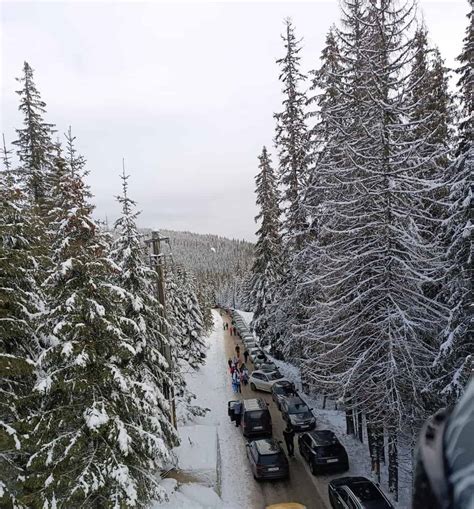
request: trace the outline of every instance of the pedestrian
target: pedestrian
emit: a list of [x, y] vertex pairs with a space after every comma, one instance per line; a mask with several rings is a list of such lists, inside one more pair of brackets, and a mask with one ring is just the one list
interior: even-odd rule
[[243, 392], [241, 390], [241, 373], [237, 366], [235, 373], [236, 373], [236, 380], [237, 388], [237, 392], [239, 393]]
[[287, 427], [286, 428], [283, 432], [284, 438], [288, 452], [289, 458], [294, 457], [294, 437], [295, 433], [290, 423], [287, 423]]
[[232, 374], [232, 388], [234, 393], [236, 394], [239, 392], [240, 384], [239, 374], [235, 368]]
[[232, 373], [232, 360], [230, 357], [228, 360], [229, 371]]
[[242, 404], [239, 402], [235, 404], [233, 408], [234, 415], [234, 419], [236, 424], [236, 427], [239, 427], [241, 423], [242, 413]]
[[238, 345], [237, 344], [235, 348], [236, 354], [237, 355], [235, 356], [240, 357], [240, 346]]
[[247, 349], [246, 349], [243, 354], [244, 355], [245, 363], [246, 364], [248, 363], [249, 353]]
[[243, 385], [247, 385], [248, 383], [249, 377], [249, 373], [247, 368], [245, 364], [244, 363], [241, 367], [241, 382]]

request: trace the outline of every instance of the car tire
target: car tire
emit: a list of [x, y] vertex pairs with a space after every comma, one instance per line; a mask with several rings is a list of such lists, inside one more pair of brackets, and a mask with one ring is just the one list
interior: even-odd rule
[[252, 391], [256, 391], [256, 385], [255, 387], [254, 383], [250, 383], [250, 387]]

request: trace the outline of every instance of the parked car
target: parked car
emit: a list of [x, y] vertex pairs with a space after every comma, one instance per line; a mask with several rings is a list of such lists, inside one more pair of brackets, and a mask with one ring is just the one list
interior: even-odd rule
[[267, 479], [285, 479], [289, 477], [289, 467], [288, 460], [278, 441], [272, 438], [253, 440], [246, 444], [248, 457], [253, 475], [256, 480]]
[[267, 436], [272, 436], [272, 422], [267, 403], [263, 399], [252, 398], [250, 399], [228, 401], [228, 414], [232, 422], [236, 421], [235, 411], [240, 412], [241, 418], [240, 424], [244, 436], [248, 438]]
[[277, 366], [272, 362], [267, 360], [267, 361], [263, 363], [260, 365], [259, 370], [266, 372], [279, 371]]
[[345, 471], [349, 469], [349, 462], [347, 453], [344, 447], [334, 433], [329, 430], [314, 430], [314, 431], [302, 433], [298, 438], [298, 442], [299, 450], [303, 458], [308, 462], [312, 474], [315, 475], [329, 471]]
[[244, 343], [247, 349], [248, 350], [250, 351], [252, 349], [258, 350], [257, 344], [254, 342], [245, 342], [244, 340]]
[[[267, 360], [267, 357], [265, 353], [260, 350], [258, 350], [258, 351], [252, 354], [251, 352], [251, 359], [255, 366], [257, 364], [259, 365], [263, 363]], [[258, 367], [255, 368], [258, 369]]]
[[299, 503], [291, 502], [284, 502], [282, 503], [272, 504], [266, 507], [265, 509], [308, 509], [303, 505]]
[[363, 477], [344, 477], [330, 481], [328, 487], [330, 504], [333, 509], [344, 509], [348, 508], [352, 509], [394, 509], [392, 504], [388, 500], [378, 486], [368, 479]]
[[276, 404], [278, 409], [280, 409], [281, 402], [283, 398], [294, 396], [297, 396], [297, 392], [293, 383], [287, 380], [283, 380], [273, 384], [271, 391], [273, 400]]
[[261, 349], [256, 346], [257, 347], [254, 347], [248, 348], [251, 360], [253, 361], [255, 357], [262, 353]]
[[283, 419], [287, 422], [289, 422], [295, 431], [304, 431], [314, 429], [316, 425], [316, 420], [307, 404], [298, 396], [293, 396], [281, 399], [280, 410], [281, 410]]
[[[254, 367], [254, 369], [262, 370], [263, 371], [261, 368], [264, 364], [268, 363], [268, 359], [265, 353], [263, 351], [262, 353], [255, 357], [253, 361]], [[275, 365], [274, 368], [270, 370], [266, 370], [266, 372], [274, 371], [278, 371], [278, 369]]]
[[255, 391], [256, 390], [260, 390], [270, 392], [272, 387], [275, 382], [280, 381], [284, 379], [279, 372], [273, 372], [267, 373], [257, 370], [256, 370], [251, 373], [249, 380], [250, 384], [250, 388]]

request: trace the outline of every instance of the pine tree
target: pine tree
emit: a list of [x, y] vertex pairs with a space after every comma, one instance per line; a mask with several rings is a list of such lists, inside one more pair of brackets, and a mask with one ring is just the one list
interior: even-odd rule
[[259, 160], [259, 172], [255, 179], [257, 197], [256, 202], [260, 209], [255, 221], [261, 221], [260, 227], [257, 232], [258, 239], [255, 248], [255, 257], [252, 269], [251, 289], [250, 293], [254, 306], [254, 316], [251, 324], [256, 333], [265, 344], [271, 340], [267, 335], [267, 330], [269, 326], [269, 309], [276, 300], [275, 292], [281, 276], [281, 267], [282, 245], [280, 235], [280, 224], [279, 193], [277, 181], [267, 149], [263, 147]]
[[472, 210], [474, 159], [474, 151], [472, 137], [473, 130], [472, 121], [474, 110], [472, 69], [474, 65], [474, 43], [473, 10], [471, 1], [471, 10], [468, 16], [469, 22], [462, 52], [458, 59], [461, 64], [457, 71], [459, 75], [458, 85], [462, 102], [462, 118], [459, 129], [459, 141], [457, 149], [457, 157], [447, 171], [448, 199], [448, 212], [443, 227], [442, 237], [446, 247], [445, 257], [447, 264], [442, 296], [449, 307], [449, 319], [443, 331], [438, 353], [433, 365], [433, 382], [429, 387], [441, 399], [440, 404], [449, 405], [460, 397], [467, 383], [473, 364], [472, 356], [474, 351], [474, 331], [472, 315], [472, 282], [473, 278], [472, 241]]
[[286, 52], [285, 56], [276, 62], [282, 67], [279, 78], [283, 85], [283, 111], [274, 115], [277, 122], [275, 144], [279, 159], [279, 182], [283, 189], [281, 199], [283, 204], [282, 211], [284, 215], [283, 220], [283, 231], [286, 244], [290, 252], [301, 245], [301, 236], [306, 224], [306, 219], [301, 205], [304, 192], [308, 179], [309, 151], [309, 134], [305, 119], [304, 109], [307, 103], [305, 92], [301, 91], [301, 84], [305, 82], [306, 77], [300, 70], [300, 60], [301, 42], [296, 39], [292, 22], [288, 18], [285, 22], [286, 26], [286, 34], [282, 35]]
[[167, 325], [163, 313], [163, 308], [156, 297], [157, 273], [145, 263], [146, 257], [136, 222], [140, 212], [134, 212], [136, 204], [128, 195], [128, 177], [123, 167], [122, 180], [122, 195], [116, 198], [122, 207], [122, 214], [114, 225], [115, 231], [120, 235], [113, 244], [112, 258], [120, 269], [117, 279], [117, 285], [126, 291], [124, 315], [121, 319], [124, 332], [127, 337], [133, 338], [134, 347], [137, 353], [134, 359], [137, 381], [137, 385], [142, 387], [145, 403], [141, 413], [149, 419], [158, 418], [161, 436], [168, 449], [177, 444], [177, 437], [172, 423], [171, 408], [164, 393], [169, 394], [172, 389], [171, 367], [166, 358], [170, 349], [174, 347], [174, 338], [166, 337]]
[[150, 415], [150, 407], [156, 408], [152, 392], [137, 375], [137, 345], [132, 337], [125, 335], [123, 328], [124, 319], [123, 308], [127, 301], [127, 291], [112, 283], [120, 269], [108, 256], [110, 248], [91, 216], [90, 192], [83, 179], [83, 159], [75, 155], [71, 148], [73, 139], [68, 137], [67, 171], [57, 172], [53, 192], [57, 204], [51, 209], [49, 221], [52, 236], [53, 266], [45, 282], [49, 308], [44, 327], [49, 339], [48, 347], [40, 359], [40, 370], [36, 390], [42, 394], [42, 406], [34, 417], [30, 445], [32, 453], [28, 463], [28, 474], [25, 484], [27, 492], [22, 501], [29, 507], [77, 507], [86, 505], [92, 508], [145, 507], [151, 497], [163, 498], [162, 490], [152, 476], [169, 456], [160, 419]]
[[24, 114], [23, 129], [17, 129], [18, 139], [12, 143], [18, 147], [17, 152], [20, 162], [20, 170], [29, 197], [32, 203], [41, 207], [45, 204], [49, 196], [51, 184], [49, 178], [52, 170], [53, 162], [54, 146], [52, 139], [54, 125], [44, 121], [43, 116], [46, 104], [42, 100], [34, 81], [33, 70], [28, 63], [24, 62], [22, 77], [17, 79], [22, 85], [22, 89], [16, 92], [20, 97], [19, 109]]
[[0, 469], [2, 476], [0, 483], [0, 506], [5, 507], [20, 507], [21, 482], [27, 459], [27, 451], [25, 445], [25, 438], [28, 431], [27, 422], [30, 413], [36, 402], [31, 394], [35, 381], [35, 363], [42, 349], [36, 334], [36, 321], [40, 313], [42, 300], [40, 291], [33, 276], [37, 263], [32, 253], [32, 242], [35, 237], [28, 208], [25, 205], [25, 197], [14, 176], [5, 142], [3, 136], [3, 155], [4, 171], [0, 171], [0, 389], [0, 402]]
[[[408, 35], [414, 14], [413, 2], [401, 7], [393, 0], [372, 0], [368, 3], [353, 0], [344, 2], [345, 32], [350, 31], [351, 38], [339, 37], [344, 76], [333, 81], [344, 94], [344, 100], [327, 112], [331, 134], [317, 166], [321, 215], [317, 230], [319, 237], [311, 242], [317, 257], [306, 281], [315, 288], [315, 299], [300, 333], [306, 345], [308, 375], [314, 385], [364, 412], [372, 425], [386, 428], [389, 447], [389, 490], [398, 496], [398, 462], [397, 449], [398, 431], [415, 427], [424, 416], [422, 392], [427, 382], [426, 373], [433, 355], [432, 344], [427, 338], [435, 337], [443, 323], [445, 310], [425, 294], [423, 287], [436, 281], [440, 249], [426, 230], [433, 219], [420, 204], [436, 183], [423, 173], [429, 163], [431, 142], [425, 124], [432, 120], [428, 115], [414, 121], [414, 104], [407, 98], [410, 87], [410, 66], [415, 49]], [[424, 136], [410, 140], [414, 126], [423, 128]]]
[[177, 400], [178, 418], [181, 422], [186, 422], [197, 416], [204, 416], [209, 409], [193, 404], [196, 397], [189, 389], [187, 385], [186, 374], [197, 368], [204, 359], [204, 343], [200, 337], [196, 338], [188, 334], [193, 328], [191, 317], [188, 312], [188, 295], [183, 285], [183, 273], [178, 267], [168, 264], [165, 269], [166, 314], [169, 326], [170, 335], [176, 339], [175, 345], [171, 352], [173, 358], [175, 395]]

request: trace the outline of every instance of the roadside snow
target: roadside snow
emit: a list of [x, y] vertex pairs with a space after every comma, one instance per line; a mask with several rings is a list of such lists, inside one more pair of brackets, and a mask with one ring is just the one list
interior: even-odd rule
[[178, 486], [177, 480], [171, 479], [163, 479], [160, 483], [168, 495], [169, 501], [165, 502], [155, 503], [150, 509], [224, 509], [224, 505], [222, 501], [218, 496], [211, 488], [200, 485], [196, 483], [191, 483]]

